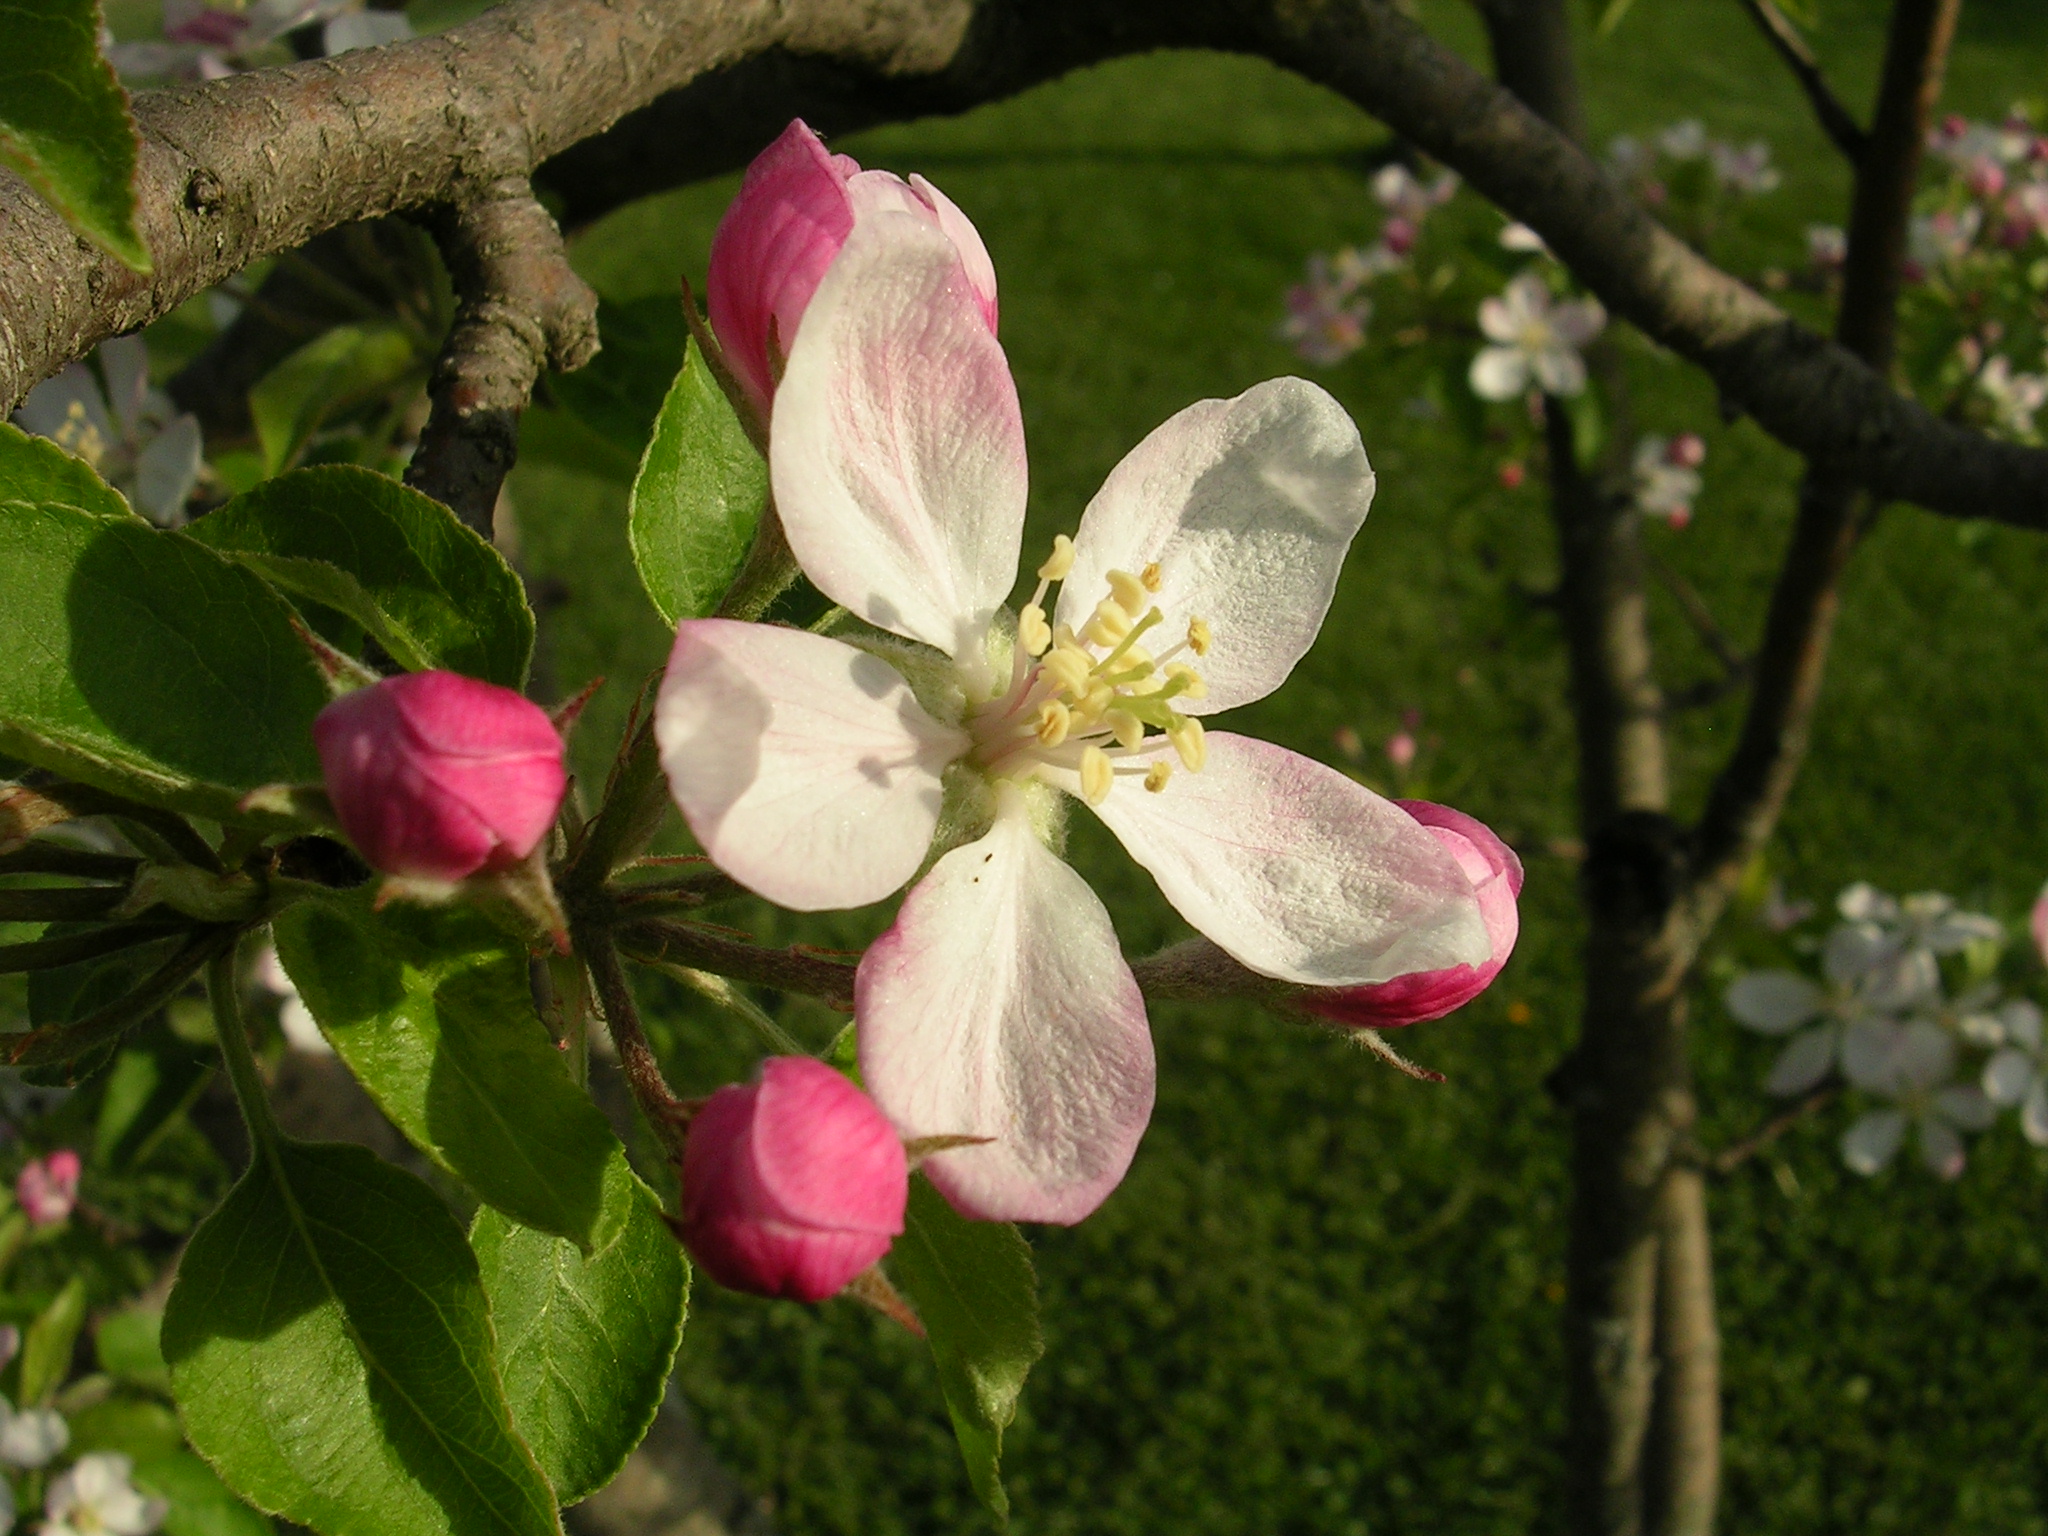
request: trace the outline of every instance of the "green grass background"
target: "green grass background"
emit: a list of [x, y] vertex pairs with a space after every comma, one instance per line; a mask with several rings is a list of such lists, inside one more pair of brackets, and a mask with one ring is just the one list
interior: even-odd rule
[[[1285, 372], [1311, 373], [1353, 411], [1380, 474], [1380, 492], [1320, 641], [1285, 690], [1244, 712], [1241, 727], [1332, 761], [1340, 727], [1379, 742], [1409, 708], [1422, 710], [1429, 790], [1502, 829], [1529, 861], [1518, 955], [1487, 997], [1400, 1043], [1451, 1079], [1439, 1088], [1400, 1079], [1344, 1044], [1236, 1007], [1158, 1007], [1159, 1109], [1128, 1181], [1083, 1227], [1034, 1232], [1048, 1340], [1005, 1454], [1017, 1533], [1514, 1533], [1559, 1530], [1565, 1125], [1540, 1085], [1575, 1033], [1579, 928], [1570, 862], [1547, 849], [1574, 834], [1565, 687], [1555, 620], [1527, 596], [1555, 576], [1540, 493], [1499, 489], [1499, 449], [1410, 409], [1438, 366], [1380, 341], [1337, 369], [1306, 369], [1270, 333], [1307, 253], [1371, 237], [1379, 220], [1366, 183], [1386, 130], [1342, 101], [1255, 61], [1169, 54], [1114, 63], [962, 118], [872, 132], [837, 145], [870, 163], [931, 174], [978, 222], [1002, 275], [1003, 337], [1020, 386], [1032, 456], [1031, 545], [1069, 526], [1116, 458], [1176, 408]], [[1727, 1390], [1727, 1529], [1747, 1533], [2048, 1531], [2048, 1170], [2005, 1120], [1950, 1187], [1904, 1163], [1872, 1182], [1842, 1172], [1825, 1115], [1713, 1190]], [[1812, 758], [1771, 858], [1795, 892], [1824, 898], [1855, 877], [1895, 889], [1941, 888], [2012, 918], [2048, 874], [2042, 810], [2048, 782], [2048, 541], [1894, 509], [1855, 563]], [[701, 1286], [681, 1377], [714, 1445], [793, 1533], [951, 1532], [990, 1529], [965, 1484], [923, 1347], [851, 1304], [762, 1304]], [[1731, 0], [1640, 0], [1622, 27], [1583, 52], [1596, 140], [1697, 114], [1717, 136], [1771, 140], [1786, 184], [1743, 208], [1714, 253], [1736, 269], [1799, 265], [1808, 221], [1841, 222], [1846, 179], [1792, 85]], [[513, 486], [526, 569], [552, 592], [543, 659], [562, 692], [599, 673], [630, 681], [660, 662], [665, 640], [626, 560], [620, 482], [579, 469], [560, 423], [537, 411]], [[1790, 511], [1797, 462], [1750, 424], [1723, 425], [1712, 389], [1691, 369], [1640, 346], [1627, 349], [1640, 426], [1707, 435], [1707, 487], [1690, 530], [1648, 532], [1739, 638], [1755, 634]], [[697, 282], [731, 179], [625, 209], [575, 243], [579, 266], [610, 300], [670, 293], [679, 273]], [[2048, 9], [2034, 0], [1969, 0], [1944, 105], [1982, 116], [2048, 84]], [[1735, 1031], [1703, 988], [1698, 1050], [1709, 1141], [1732, 1140], [1756, 1123], [1771, 1046]], [[1182, 934], [1178, 921], [1108, 839], [1077, 823], [1073, 852], [1136, 953]], [[1820, 48], [1846, 100], [1868, 102], [1883, 32], [1876, 0], [1821, 0]], [[744, 1073], [754, 1048], [732, 1027], [671, 1008], [679, 1074], [705, 1086]], [[1734, 703], [1686, 716], [1673, 734], [1680, 810], [1693, 810], [1738, 718]], [[1657, 610], [1658, 640], [1675, 683], [1712, 670], [1672, 609]], [[1467, 11], [1426, 0], [1423, 19], [1474, 57], [1484, 57]], [[630, 686], [613, 686], [583, 736], [592, 751], [614, 735]], [[1457, 217], [1482, 244], [1498, 221], [1471, 204]], [[881, 920], [870, 913], [822, 931], [858, 938]]]

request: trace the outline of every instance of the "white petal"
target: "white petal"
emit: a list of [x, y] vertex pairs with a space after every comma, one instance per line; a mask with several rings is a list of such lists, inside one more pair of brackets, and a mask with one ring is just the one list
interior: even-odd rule
[[1317, 636], [1348, 549], [1371, 504], [1376, 481], [1356, 428], [1342, 407], [1320, 387], [1293, 377], [1265, 382], [1231, 400], [1206, 400], [1186, 408], [1153, 431], [1115, 468], [1089, 504], [1075, 537], [1074, 565], [1061, 590], [1055, 618], [1078, 629], [1108, 592], [1107, 573], [1114, 568], [1134, 573], [1158, 562], [1163, 585], [1155, 600], [1165, 622], [1144, 644], [1155, 651], [1179, 640], [1192, 616], [1207, 620], [1215, 639], [1210, 654], [1196, 662], [1208, 687], [1207, 698], [1184, 703], [1188, 713], [1211, 713], [1263, 697], [1280, 685]]
[[1790, 1041], [1774, 1063], [1763, 1084], [1766, 1092], [1778, 1097], [1791, 1097], [1807, 1092], [1827, 1076], [1834, 1064], [1838, 1040], [1838, 1027], [1828, 1025], [1800, 1033]]
[[1537, 352], [1532, 361], [1537, 379], [1546, 393], [1560, 397], [1574, 397], [1584, 390], [1587, 377], [1584, 363], [1577, 352], [1565, 346], [1550, 346]]
[[1932, 1114], [1921, 1116], [1918, 1125], [1921, 1156], [1925, 1165], [1940, 1178], [1949, 1179], [1957, 1178], [1964, 1169], [1966, 1158], [1964, 1146], [1956, 1130], [1946, 1121]]
[[[78, 420], [98, 434], [100, 447], [111, 447], [115, 436], [99, 386], [83, 363], [72, 363], [31, 390], [15, 413], [15, 422], [26, 432], [52, 439], [71, 421]], [[72, 406], [78, 407], [78, 417], [73, 417]]]
[[1930, 1090], [1946, 1082], [1953, 1074], [1955, 1066], [1955, 1044], [1952, 1036], [1938, 1025], [1925, 1020], [1915, 1020], [1904, 1027], [1896, 1060], [1897, 1077], [1903, 1086], [1922, 1091]]
[[1897, 1065], [1904, 1028], [1893, 1020], [1879, 1018], [1855, 1019], [1845, 1028], [1841, 1049], [1841, 1059], [1844, 1075], [1852, 1085], [1868, 1091], [1891, 1092], [1897, 1089]]
[[997, 280], [992, 260], [976, 228], [963, 211], [938, 188], [914, 172], [909, 178], [910, 184], [936, 214], [939, 226], [956, 248], [970, 283], [982, 301], [990, 330], [995, 332], [998, 307]]
[[1858, 881], [1845, 888], [1837, 897], [1837, 908], [1843, 918], [1851, 921], [1885, 923], [1896, 921], [1899, 915], [1899, 907], [1896, 899], [1880, 891], [1868, 882]]
[[1946, 1087], [1935, 1094], [1932, 1103], [1934, 1111], [1949, 1124], [1963, 1130], [1980, 1131], [1988, 1128], [1995, 1120], [1998, 1108], [1982, 1090], [1972, 1085]]
[[1931, 952], [1919, 946], [1883, 957], [1865, 974], [1860, 989], [1861, 998], [1869, 1008], [1892, 1011], [1909, 1009], [1936, 1001], [1940, 992], [1939, 964]]
[[1996, 1052], [1985, 1064], [1980, 1081], [1983, 1092], [1992, 1103], [1999, 1106], [2013, 1106], [2025, 1100], [2037, 1080], [2034, 1062], [2027, 1054], [2015, 1048], [2007, 1047]]
[[1576, 351], [1585, 347], [1606, 325], [1606, 313], [1598, 301], [1591, 298], [1571, 301], [1556, 306], [1550, 316], [1551, 329], [1566, 346]]
[[2021, 1108], [2020, 1122], [2023, 1135], [2034, 1145], [2048, 1145], [2048, 1080], [2037, 1079]]
[[1880, 929], [1873, 924], [1861, 922], [1844, 922], [1830, 932], [1823, 949], [1823, 970], [1829, 980], [1837, 985], [1846, 986], [1858, 980], [1891, 951], [1891, 945]]
[[98, 355], [106, 385], [106, 400], [122, 436], [131, 440], [138, 435], [145, 401], [149, 393], [149, 359], [146, 345], [139, 334], [110, 338], [99, 347]]
[[175, 526], [183, 520], [183, 509], [200, 472], [202, 452], [202, 433], [196, 417], [188, 413], [177, 416], [139, 453], [134, 473], [136, 509], [161, 526]]
[[1328, 987], [1377, 982], [1412, 972], [1486, 963], [1492, 951], [1470, 882], [1438, 838], [1402, 809], [1321, 763], [1258, 740], [1216, 731], [1207, 736], [1207, 765], [1199, 772], [1176, 771], [1163, 793], [1147, 793], [1135, 778], [1124, 778], [1095, 810], [1188, 922], [1249, 968], [1283, 980]]
[[890, 894], [916, 873], [928, 847], [942, 801], [941, 773], [968, 745], [964, 733], [936, 722], [919, 706], [900, 674], [879, 659], [835, 640], [795, 630], [723, 620], [681, 623], [656, 708], [656, 735], [673, 795], [705, 852], [736, 879], [783, 906], [805, 911], [858, 906]]
[[770, 438], [771, 482], [789, 544], [804, 571], [823, 592], [872, 624], [964, 658], [1013, 584], [1025, 508], [1026, 468], [1021, 416], [1011, 375], [954, 246], [928, 217], [883, 212], [857, 224], [805, 310], [773, 405]]
[[1478, 311], [1478, 321], [1481, 330], [1488, 340], [1507, 346], [1515, 342], [1526, 319], [1526, 315], [1510, 307], [1509, 303], [1498, 297], [1489, 297], [1481, 301]]
[[856, 989], [860, 1068], [866, 1088], [905, 1138], [954, 1134], [992, 1136], [990, 1144], [939, 1153], [925, 1167], [955, 1208], [975, 1218], [1073, 1223], [1092, 1212], [1123, 1177], [1150, 1116], [1154, 1090], [1154, 1059], [1144, 1006], [1105, 908], [1083, 880], [1038, 841], [1026, 817], [1012, 807], [982, 840], [947, 853], [905, 899], [896, 923], [869, 948], [858, 969]]
[[1520, 348], [1504, 346], [1486, 347], [1474, 357], [1469, 373], [1469, 384], [1475, 394], [1486, 400], [1503, 401], [1515, 398], [1525, 391], [1529, 382], [1529, 359]]
[[1887, 1109], [1871, 1112], [1858, 1119], [1843, 1135], [1840, 1146], [1845, 1165], [1853, 1171], [1866, 1176], [1873, 1175], [1886, 1166], [1897, 1153], [1907, 1127], [1907, 1117], [1900, 1111]]
[[1775, 1035], [1786, 1033], [1818, 1015], [1825, 1002], [1825, 992], [1810, 980], [1788, 970], [1745, 973], [1730, 984], [1725, 999], [1728, 1010], [1739, 1022], [1761, 1033]]
[[2030, 1053], [2038, 1053], [2041, 1047], [2043, 1032], [2043, 1014], [2039, 1005], [2028, 999], [2014, 999], [2004, 1004], [1997, 1012], [2006, 1038]]

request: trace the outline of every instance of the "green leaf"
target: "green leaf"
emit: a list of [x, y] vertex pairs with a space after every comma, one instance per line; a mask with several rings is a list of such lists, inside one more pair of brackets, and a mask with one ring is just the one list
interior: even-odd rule
[[331, 415], [382, 396], [423, 366], [411, 334], [393, 323], [338, 326], [287, 357], [250, 391], [249, 402], [267, 474], [275, 475], [290, 465]]
[[620, 1147], [602, 1114], [575, 1083], [533, 1008], [526, 953], [469, 908], [394, 904], [377, 914], [366, 891], [348, 898], [298, 903], [275, 920], [278, 955], [323, 1032], [389, 1118], [416, 1146], [490, 1205], [523, 1223], [590, 1248], [600, 1227], [605, 1169]]
[[1002, 1432], [1014, 1419], [1017, 1400], [1032, 1366], [1042, 1353], [1035, 1280], [1029, 1248], [1013, 1224], [971, 1221], [958, 1216], [922, 1175], [912, 1177], [905, 1231], [891, 1249], [890, 1269], [919, 1312], [937, 1365], [941, 1386], [971, 1482], [978, 1496], [1000, 1518], [1007, 1518], [1008, 1502], [999, 1474]]
[[361, 467], [333, 465], [295, 471], [264, 483], [191, 525], [192, 537], [253, 567], [275, 585], [336, 610], [359, 623], [400, 664], [412, 670], [447, 668], [515, 689], [523, 687], [533, 644], [534, 622], [521, 582], [497, 550], [438, 501], [385, 476]]
[[498, 1332], [500, 1369], [515, 1426], [532, 1450], [563, 1505], [575, 1503], [606, 1484], [645, 1435], [660, 1405], [682, 1333], [689, 1288], [689, 1269], [652, 1192], [618, 1155], [607, 1167], [602, 1237], [587, 1258], [568, 1242], [519, 1225], [490, 1209], [480, 1211], [470, 1231]]
[[163, 1347], [190, 1442], [237, 1493], [258, 1507], [332, 1536], [560, 1536], [553, 1498], [535, 1462], [514, 1431], [493, 1360], [492, 1325], [475, 1258], [446, 1207], [424, 1184], [356, 1146], [303, 1144], [270, 1140], [222, 1205], [197, 1231], [184, 1255], [164, 1318]]
[[18, 501], [33, 504], [57, 503], [116, 517], [134, 516], [126, 500], [94, 472], [91, 467], [50, 440], [25, 433], [11, 423], [0, 421], [0, 503]]
[[181, 1452], [185, 1440], [175, 1413], [162, 1403], [129, 1397], [111, 1397], [67, 1417], [71, 1433], [70, 1452], [75, 1455], [108, 1450], [142, 1460]]
[[138, 1457], [132, 1473], [133, 1482], [144, 1491], [164, 1498], [168, 1506], [161, 1529], [163, 1536], [272, 1536], [273, 1528], [267, 1519], [241, 1502], [202, 1459], [181, 1449], [145, 1459]]
[[237, 802], [250, 790], [269, 783], [315, 781], [321, 776], [309, 728], [330, 695], [293, 627], [291, 609], [257, 577], [181, 534], [157, 532], [138, 519], [15, 502], [0, 506], [0, 604], [11, 638], [0, 650], [0, 751], [143, 802], [238, 822]]
[[667, 624], [712, 613], [745, 559], [767, 500], [767, 470], [693, 341], [663, 405], [631, 492], [629, 527], [635, 563], [649, 597]]
[[73, 1276], [25, 1332], [22, 1340], [19, 1395], [20, 1404], [25, 1407], [45, 1404], [70, 1374], [73, 1347], [85, 1318], [87, 1296], [84, 1277]]
[[162, 1311], [153, 1308], [138, 1306], [107, 1315], [98, 1326], [95, 1337], [96, 1355], [102, 1370], [117, 1378], [157, 1390], [169, 1391], [168, 1369], [161, 1351]]
[[160, 1027], [140, 1035], [118, 1051], [105, 1083], [93, 1138], [92, 1161], [98, 1166], [122, 1172], [140, 1161], [160, 1142], [170, 1122], [191, 1105], [213, 1074], [212, 1053], [197, 1049]]
[[137, 144], [126, 93], [97, 47], [101, 18], [97, 0], [0, 0], [0, 106], [0, 161], [16, 171], [79, 232], [138, 272], [151, 271], [151, 256], [135, 228]]

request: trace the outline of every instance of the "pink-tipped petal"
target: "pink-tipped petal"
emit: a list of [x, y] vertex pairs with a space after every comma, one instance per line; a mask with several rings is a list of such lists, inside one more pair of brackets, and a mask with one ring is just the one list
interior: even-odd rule
[[996, 274], [992, 260], [976, 228], [966, 215], [943, 192], [921, 175], [913, 174], [909, 179], [911, 186], [932, 210], [942, 231], [954, 245], [978, 300], [991, 333], [998, 330], [999, 311]]
[[1026, 499], [1026, 465], [1021, 413], [1004, 354], [983, 320], [980, 303], [952, 244], [928, 218], [886, 211], [860, 222], [811, 300], [776, 400], [770, 443], [771, 482], [785, 532], [800, 566], [822, 591], [870, 623], [965, 659], [1014, 581]]
[[704, 850], [733, 877], [782, 906], [813, 911], [864, 905], [897, 890], [921, 864], [938, 820], [944, 767], [967, 749], [965, 734], [936, 722], [919, 706], [900, 674], [876, 657], [829, 638], [772, 626], [713, 619], [681, 623], [656, 707], [656, 737], [674, 798]]
[[981, 1219], [1075, 1223], [1093, 1211], [1124, 1176], [1152, 1110], [1155, 1062], [1143, 1003], [1105, 908], [1085, 882], [1037, 840], [1025, 815], [1003, 813], [985, 838], [947, 854], [907, 896], [896, 923], [868, 949], [857, 974], [856, 1001], [862, 1080], [904, 1138], [959, 1134], [992, 1137], [991, 1143], [939, 1153], [925, 1167], [935, 1185], [961, 1213]]
[[1411, 973], [1371, 986], [1313, 994], [1303, 1003], [1309, 1012], [1341, 1023], [1378, 1028], [1405, 1026], [1437, 1018], [1465, 1005], [1491, 985], [1511, 955], [1518, 933], [1517, 899], [1524, 880], [1519, 857], [1484, 824], [1456, 810], [1424, 801], [1406, 800], [1394, 802], [1434, 834], [1456, 861], [1470, 883], [1487, 931], [1492, 956], [1481, 966], [1461, 965]]
[[765, 419], [774, 388], [770, 357], [770, 328], [785, 358], [816, 288], [853, 227], [855, 217], [845, 186], [857, 166], [845, 157], [831, 155], [806, 124], [797, 119], [754, 160], [713, 238], [706, 287], [707, 315], [729, 363]]
[[1207, 697], [1178, 704], [1189, 713], [1212, 713], [1263, 697], [1281, 684], [1313, 641], [1327, 612], [1348, 547], [1371, 506], [1376, 481], [1355, 425], [1331, 395], [1303, 379], [1281, 378], [1262, 383], [1233, 399], [1197, 402], [1155, 429], [1114, 469], [1085, 512], [1075, 539], [1075, 564], [1060, 593], [1056, 618], [1078, 629], [1108, 592], [1107, 573], [1116, 568], [1135, 574], [1157, 561], [1163, 582], [1155, 600], [1165, 622], [1145, 644], [1156, 650], [1179, 639], [1193, 616], [1209, 622], [1214, 648], [1196, 663], [1207, 684]]
[[1227, 733], [1208, 733], [1206, 764], [1200, 772], [1175, 772], [1163, 793], [1147, 793], [1135, 779], [1123, 778], [1095, 810], [1188, 922], [1250, 969], [1279, 979], [1316, 986], [1352, 986], [1443, 967], [1487, 964], [1493, 950], [1472, 884], [1441, 840], [1406, 811], [1325, 765], [1267, 743]]

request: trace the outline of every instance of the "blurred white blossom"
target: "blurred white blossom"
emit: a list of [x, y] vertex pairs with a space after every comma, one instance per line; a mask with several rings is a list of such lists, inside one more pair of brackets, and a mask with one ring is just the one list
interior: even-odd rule
[[202, 469], [202, 434], [196, 417], [178, 411], [166, 394], [150, 385], [147, 348], [139, 336], [107, 340], [97, 350], [101, 378], [85, 364], [75, 362], [31, 391], [14, 415], [22, 430], [50, 439], [90, 465], [154, 523], [170, 528], [184, 522], [184, 507]]
[[1479, 326], [1491, 344], [1475, 355], [1468, 374], [1471, 388], [1483, 399], [1501, 401], [1516, 398], [1534, 385], [1553, 396], [1571, 397], [1584, 391], [1587, 375], [1580, 352], [1603, 328], [1607, 315], [1596, 299], [1555, 302], [1540, 275], [1526, 271], [1510, 281], [1502, 295], [1483, 300], [1478, 311]]
[[29, 1471], [46, 1466], [66, 1449], [70, 1442], [70, 1428], [62, 1415], [53, 1410], [34, 1408], [16, 1411], [4, 1398], [0, 1398], [0, 1462]]
[[1705, 446], [1698, 434], [1684, 433], [1672, 438], [1652, 434], [1638, 440], [1633, 457], [1634, 505], [1643, 514], [1661, 518], [1677, 529], [1689, 524], [1702, 483], [1697, 467], [1704, 461]]
[[1976, 375], [1976, 388], [1990, 405], [1993, 423], [1998, 430], [2022, 441], [2033, 441], [2036, 434], [2036, 415], [2048, 402], [2048, 374], [2016, 373], [2003, 353], [1990, 358]]
[[1916, 1129], [1922, 1161], [1936, 1175], [1951, 1180], [1962, 1173], [1966, 1160], [1961, 1132], [1985, 1130], [1994, 1120], [1997, 1108], [1978, 1086], [1955, 1084], [1956, 1042], [1950, 1033], [1929, 1020], [1917, 1019], [1873, 1032], [1872, 1059], [1859, 1086], [1889, 1105], [1865, 1112], [1844, 1133], [1840, 1147], [1845, 1164], [1853, 1171], [1869, 1177], [1887, 1166], [1899, 1151], [1908, 1129]]
[[52, 1483], [45, 1498], [46, 1519], [41, 1536], [147, 1536], [161, 1525], [168, 1510], [164, 1499], [144, 1496], [131, 1484], [132, 1462], [127, 1455], [102, 1452], [83, 1455], [71, 1469]]

